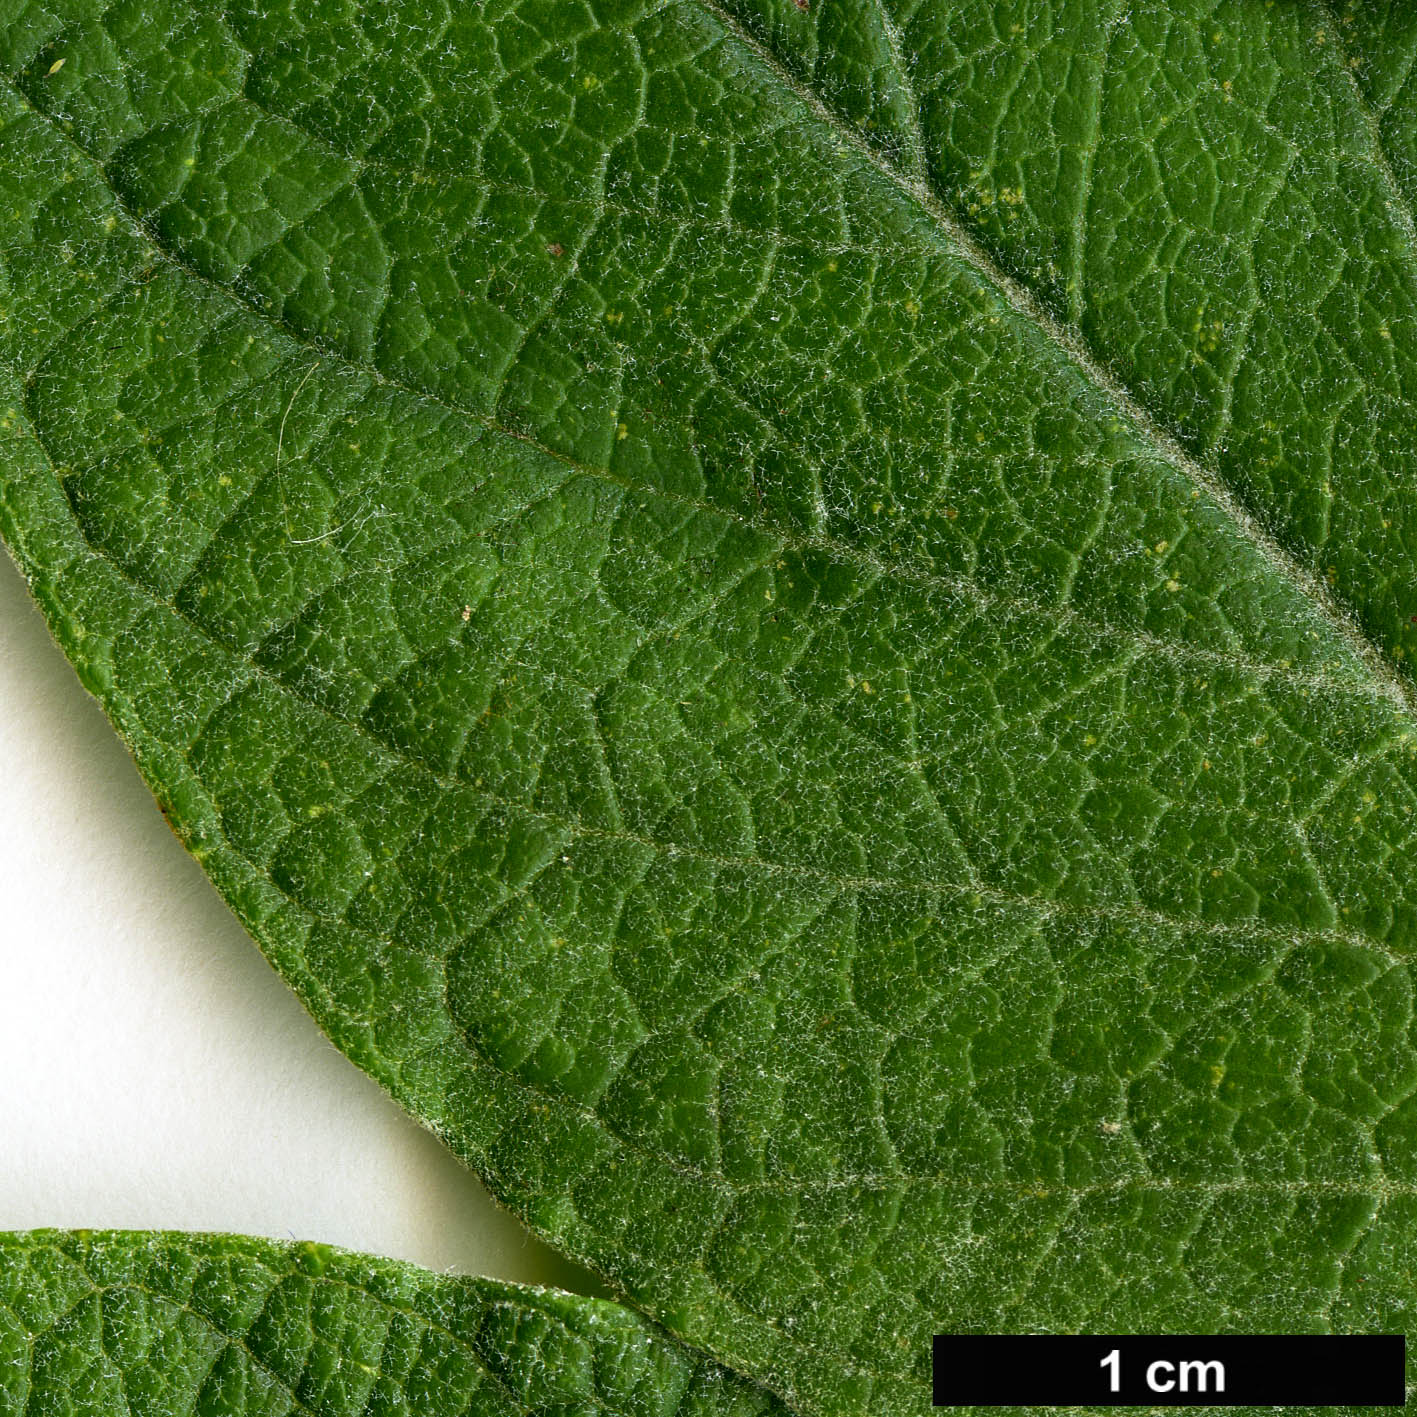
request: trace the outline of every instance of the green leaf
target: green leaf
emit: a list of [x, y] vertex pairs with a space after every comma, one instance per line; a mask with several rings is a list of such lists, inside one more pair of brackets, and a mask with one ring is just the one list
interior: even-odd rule
[[696, 1356], [613, 1303], [479, 1279], [437, 1275], [408, 1265], [310, 1244], [295, 1245], [235, 1236], [43, 1231], [0, 1235], [0, 1413], [5, 1417], [113, 1417], [134, 1412], [163, 1417], [249, 1417], [465, 1414], [469, 1417], [770, 1417], [783, 1411], [769, 1395]]
[[1417, 481], [1413, 461], [1417, 12], [1379, 1], [1339, 14], [1299, 0], [1014, 6], [967, 0], [635, 0], [233, 4], [5, 0], [0, 6], [0, 252], [5, 260], [0, 524], [65, 650], [126, 738], [169, 816], [233, 908], [337, 1044], [442, 1136], [520, 1216], [681, 1337], [817, 1415], [922, 1411], [935, 1330], [1402, 1330], [1412, 1306], [1417, 1163], [1413, 994]]

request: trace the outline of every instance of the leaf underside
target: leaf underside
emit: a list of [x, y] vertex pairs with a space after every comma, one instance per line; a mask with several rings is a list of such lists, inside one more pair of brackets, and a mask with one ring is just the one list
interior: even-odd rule
[[1411, 398], [1417, 375], [1417, 11], [1393, 1], [1338, 10], [1297, 0], [1041, 5], [961, 0], [484, 0], [483, 4], [0, 0], [0, 526], [69, 658], [108, 711], [188, 847], [336, 1044], [446, 1140], [526, 1222], [688, 1343], [770, 1387], [805, 1415], [925, 1411], [934, 1331], [1401, 1331], [1414, 1298], [1417, 1115], [1413, 1004], [1417, 506]]
[[0, 1414], [63, 1413], [67, 1417], [110, 1417], [116, 1413], [146, 1413], [171, 1417], [391, 1417], [399, 1412], [438, 1417], [778, 1417], [783, 1410], [769, 1395], [683, 1348], [613, 1303], [490, 1281], [438, 1275], [404, 1264], [310, 1244], [296, 1245], [240, 1237], [53, 1231], [0, 1235]]

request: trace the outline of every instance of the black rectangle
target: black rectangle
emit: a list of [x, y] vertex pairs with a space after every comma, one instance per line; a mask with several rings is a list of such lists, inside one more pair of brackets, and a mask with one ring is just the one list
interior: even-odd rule
[[1405, 1401], [1405, 1336], [1336, 1335], [1097, 1336], [935, 1336], [933, 1358], [934, 1405], [941, 1406], [1403, 1406]]

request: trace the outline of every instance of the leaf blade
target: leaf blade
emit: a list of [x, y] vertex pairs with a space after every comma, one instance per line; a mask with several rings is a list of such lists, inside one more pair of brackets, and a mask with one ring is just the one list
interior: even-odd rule
[[618, 1414], [761, 1413], [779, 1410], [770, 1397], [689, 1354], [614, 1304], [509, 1284], [434, 1274], [408, 1265], [319, 1246], [228, 1236], [116, 1232], [38, 1232], [0, 1234], [0, 1287], [6, 1366], [0, 1411], [73, 1411], [104, 1417], [139, 1404], [166, 1411], [216, 1412], [235, 1404], [250, 1412], [355, 1412], [390, 1402], [421, 1415], [454, 1410], [497, 1415], [574, 1409]]
[[[1232, 498], [1009, 280], [911, 200], [901, 182], [691, 6], [572, 25], [582, 67], [548, 46], [488, 88], [517, 94], [516, 135], [547, 105], [585, 102], [585, 151], [491, 146], [464, 164], [455, 121], [434, 107], [427, 130], [351, 123], [365, 97], [397, 105], [387, 71], [316, 83], [330, 35], [255, 39], [226, 87], [201, 86], [189, 112], [45, 115], [42, 82], [96, 83], [125, 66], [82, 24], [35, 50], [7, 131], [38, 194], [14, 244], [43, 267], [15, 325], [15, 445], [0, 514], [56, 630], [216, 882], [334, 1039], [477, 1167], [522, 1215], [692, 1341], [773, 1383], [808, 1411], [911, 1410], [924, 1395], [929, 1331], [943, 1325], [1327, 1323], [1336, 1292], [1371, 1321], [1398, 1302], [1408, 1123], [1406, 786], [1411, 746], [1403, 683], [1236, 511]], [[647, 127], [674, 135], [668, 181], [649, 183], [653, 145], [626, 158], [627, 73], [662, 50], [670, 77], [710, 97], [688, 120], [643, 88]], [[458, 123], [478, 119], [487, 50], [480, 20], [430, 62]], [[67, 274], [49, 203], [89, 237], [80, 276]], [[1372, 1284], [1353, 1299], [1343, 1257], [1363, 1246]], [[416, 171], [392, 168], [393, 135], [422, 145]], [[1203, 1196], [1199, 1239], [1167, 1241]], [[487, 23], [512, 55], [518, 30], [505, 16]], [[226, 179], [244, 161], [272, 185]], [[377, 34], [373, 58], [408, 72]], [[51, 76], [55, 43], [79, 49]]]

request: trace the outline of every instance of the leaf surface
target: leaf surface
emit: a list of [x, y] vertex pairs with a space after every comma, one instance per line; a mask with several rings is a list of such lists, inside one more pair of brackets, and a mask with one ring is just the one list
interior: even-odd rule
[[804, 1413], [915, 1413], [928, 1405], [929, 1337], [935, 1330], [1400, 1330], [1409, 1307], [1417, 1163], [1412, 987], [1416, 505], [1409, 392], [1417, 340], [1406, 93], [1417, 36], [1400, 7], [1272, 3], [1015, 6], [927, 0], [752, 3], [115, 5], [0, 6], [0, 250], [5, 260], [0, 525], [67, 653], [121, 730], [172, 821], [248, 928], [338, 1045], [435, 1130], [530, 1224], [688, 1342], [768, 1384]]
[[49, 1231], [0, 1235], [0, 1415], [103, 1417], [139, 1412], [164, 1417], [344, 1417], [397, 1412], [412, 1417], [567, 1417], [769, 1417], [783, 1410], [769, 1395], [690, 1352], [613, 1303], [478, 1279], [442, 1276], [401, 1263], [310, 1244], [294, 1245], [234, 1236]]

